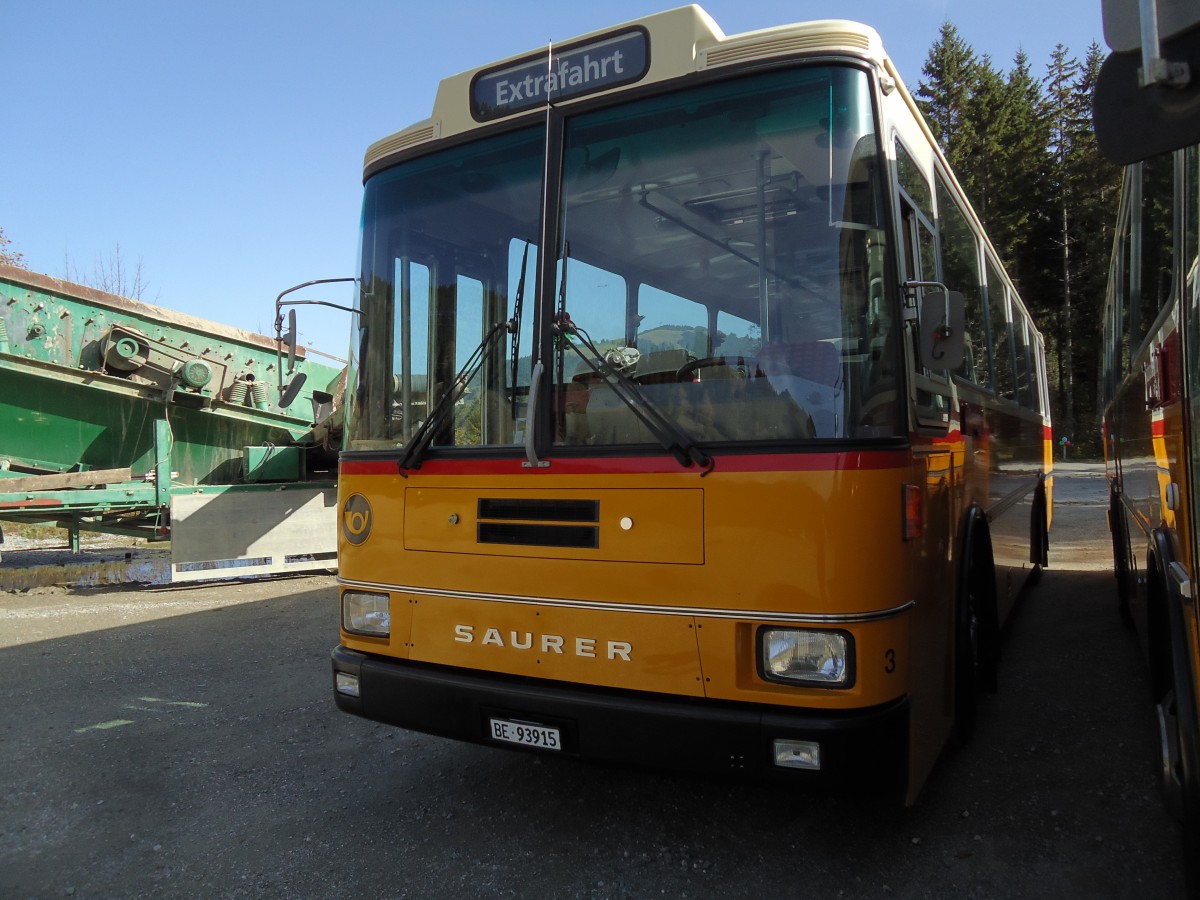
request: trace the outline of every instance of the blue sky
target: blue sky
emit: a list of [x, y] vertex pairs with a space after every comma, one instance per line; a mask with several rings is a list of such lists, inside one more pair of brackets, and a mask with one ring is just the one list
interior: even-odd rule
[[[251, 331], [273, 334], [273, 301], [279, 291], [306, 280], [354, 275], [363, 155], [369, 143], [430, 115], [437, 83], [444, 76], [676, 5], [670, 0], [606, 0], [596, 3], [375, 0], [256, 2], [157, 0], [0, 0], [0, 51], [5, 125], [0, 143], [0, 226], [31, 269], [58, 277], [91, 272], [119, 249], [126, 266], [142, 265], [143, 300]], [[702, 4], [728, 35], [803, 19], [850, 18], [875, 26], [909, 87], [915, 91], [927, 53], [943, 21], [953, 21], [965, 41], [1006, 71], [1018, 49], [1026, 50], [1039, 77], [1058, 42], [1082, 59], [1093, 40], [1103, 46], [1100, 0], [842, 0], [830, 3], [765, 0], [710, 0]], [[342, 357], [350, 339], [348, 315], [301, 306], [301, 342]], [[336, 286], [293, 295], [349, 304], [349, 288]]]

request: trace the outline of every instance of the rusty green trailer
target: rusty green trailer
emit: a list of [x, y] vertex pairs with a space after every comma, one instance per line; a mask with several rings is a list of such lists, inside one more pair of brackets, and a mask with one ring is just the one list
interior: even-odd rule
[[0, 266], [0, 521], [52, 523], [68, 529], [76, 546], [80, 530], [95, 530], [172, 541], [172, 578], [210, 577], [216, 567], [240, 574], [332, 567], [336, 550], [333, 518], [336, 472], [336, 427], [343, 375], [342, 367], [316, 362], [301, 352], [295, 364], [305, 385], [286, 410], [279, 405], [280, 350], [274, 339], [12, 267]]

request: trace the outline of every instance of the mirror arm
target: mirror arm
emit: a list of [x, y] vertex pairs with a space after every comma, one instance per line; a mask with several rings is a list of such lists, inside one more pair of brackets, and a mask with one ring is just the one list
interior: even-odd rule
[[[288, 351], [288, 375], [294, 373], [298, 333], [296, 327], [295, 310], [289, 310], [289, 329], [285, 337], [283, 330], [283, 306], [311, 305], [325, 306], [354, 314], [360, 315], [362, 310], [321, 300], [282, 300], [286, 295], [315, 285], [335, 283], [359, 282], [358, 277], [342, 277], [307, 281], [284, 290], [275, 299], [275, 337], [277, 348], [277, 388], [281, 401], [285, 394], [283, 363], [283, 348], [286, 340]], [[280, 404], [286, 408], [294, 397], [296, 391], [292, 391], [287, 404]]]

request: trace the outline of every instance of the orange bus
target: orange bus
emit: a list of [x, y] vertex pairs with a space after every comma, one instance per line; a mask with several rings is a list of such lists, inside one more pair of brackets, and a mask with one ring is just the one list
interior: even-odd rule
[[880, 789], [912, 802], [951, 732], [970, 733], [979, 691], [994, 688], [1000, 627], [1025, 579], [1046, 562], [1052, 470], [1043, 342], [874, 30], [848, 21], [814, 21], [728, 37], [695, 5], [647, 17], [445, 79], [430, 118], [372, 145], [366, 154], [359, 312], [339, 478], [341, 635], [332, 658], [336, 702], [345, 712], [427, 733], [539, 753]]
[[1163, 9], [1162, 29], [1144, 5], [1114, 3], [1105, 9], [1105, 32], [1115, 52], [1104, 62], [1096, 88], [1095, 123], [1100, 149], [1114, 162], [1125, 165], [1104, 316], [1103, 364], [1104, 434], [1110, 493], [1109, 517], [1120, 614], [1136, 631], [1148, 664], [1159, 729], [1159, 774], [1165, 804], [1183, 823], [1184, 855], [1191, 892], [1200, 893], [1200, 602], [1197, 595], [1200, 507], [1200, 364], [1200, 116], [1200, 79], [1178, 62], [1200, 59], [1200, 10], [1185, 4]]

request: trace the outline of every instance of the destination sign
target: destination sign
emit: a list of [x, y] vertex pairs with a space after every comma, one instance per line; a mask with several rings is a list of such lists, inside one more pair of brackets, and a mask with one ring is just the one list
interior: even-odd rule
[[640, 80], [649, 69], [648, 32], [638, 28], [586, 44], [570, 46], [564, 49], [551, 48], [549, 58], [543, 53], [504, 68], [482, 72], [473, 79], [471, 89], [471, 112], [476, 121], [485, 121]]

